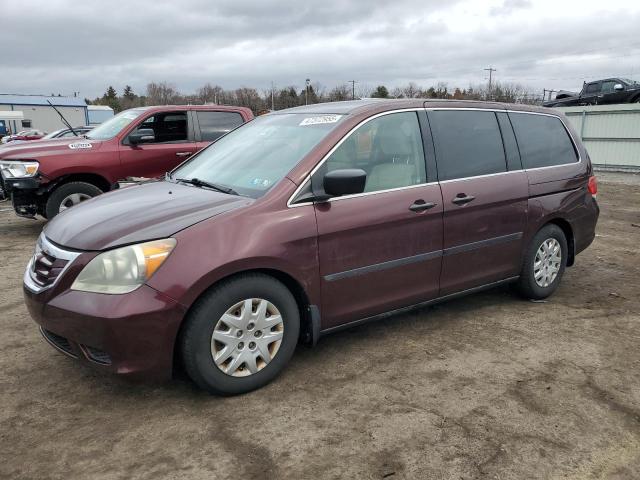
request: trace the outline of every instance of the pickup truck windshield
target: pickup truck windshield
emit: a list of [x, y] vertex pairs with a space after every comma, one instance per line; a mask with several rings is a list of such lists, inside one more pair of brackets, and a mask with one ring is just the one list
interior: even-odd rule
[[86, 138], [94, 140], [107, 140], [114, 137], [145, 111], [145, 109], [131, 109], [122, 112], [106, 121], [93, 129], [86, 135]]
[[231, 189], [239, 194], [253, 198], [258, 198], [262, 196], [279, 181], [314, 147], [344, 119], [343, 115], [301, 114], [273, 114], [259, 117], [224, 136], [171, 173], [171, 179], [195, 179]]

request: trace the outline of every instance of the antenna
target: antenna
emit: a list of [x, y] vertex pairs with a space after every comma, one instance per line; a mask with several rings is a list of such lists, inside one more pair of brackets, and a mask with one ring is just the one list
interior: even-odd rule
[[65, 125], [71, 130], [73, 134], [77, 137], [79, 136], [75, 131], [68, 121], [65, 118], [59, 110], [47, 99], [47, 101], [52, 108], [56, 111]]

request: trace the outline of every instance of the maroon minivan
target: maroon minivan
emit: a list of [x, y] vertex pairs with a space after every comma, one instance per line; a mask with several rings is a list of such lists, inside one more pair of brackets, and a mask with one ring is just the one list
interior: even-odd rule
[[367, 100], [312, 105], [271, 113], [237, 128], [172, 171], [167, 179], [101, 195], [57, 216], [44, 228], [23, 279], [27, 306], [48, 342], [63, 353], [105, 370], [156, 378], [169, 376], [176, 359], [199, 386], [216, 394], [236, 394], [258, 388], [274, 378], [289, 361], [299, 340], [315, 344], [321, 335], [408, 308], [433, 303], [512, 281], [526, 298], [541, 299], [555, 292], [565, 269], [593, 240], [599, 209], [596, 200], [596, 184], [588, 154], [560, 112], [528, 106], [464, 101]]

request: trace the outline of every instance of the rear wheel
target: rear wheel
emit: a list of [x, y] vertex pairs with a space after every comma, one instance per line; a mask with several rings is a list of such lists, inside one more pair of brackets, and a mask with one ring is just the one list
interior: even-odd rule
[[45, 207], [46, 218], [51, 219], [63, 211], [91, 198], [101, 194], [102, 190], [92, 184], [84, 182], [70, 182], [57, 187], [48, 197]]
[[567, 240], [561, 228], [553, 224], [548, 224], [538, 231], [532, 240], [524, 259], [521, 273], [517, 286], [521, 294], [527, 298], [534, 299], [542, 299], [548, 297], [557, 289], [565, 269], [568, 255]]
[[298, 340], [300, 324], [298, 306], [292, 294], [283, 284], [271, 277], [261, 274], [245, 274], [224, 282], [207, 293], [199, 300], [190, 313], [181, 336], [181, 349], [185, 370], [195, 383], [208, 392], [221, 395], [230, 395], [244, 393], [265, 385], [280, 373], [293, 354]]

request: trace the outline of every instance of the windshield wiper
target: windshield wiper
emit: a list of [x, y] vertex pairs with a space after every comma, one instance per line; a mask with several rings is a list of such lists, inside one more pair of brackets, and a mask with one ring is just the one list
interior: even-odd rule
[[234, 189], [224, 186], [195, 178], [188, 179], [184, 178], [176, 178], [175, 181], [189, 184], [193, 185], [197, 187], [203, 187], [210, 188], [223, 193], [234, 195], [240, 195]]

